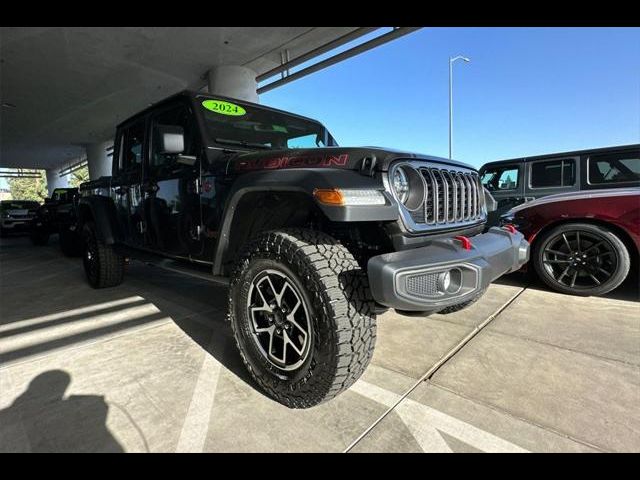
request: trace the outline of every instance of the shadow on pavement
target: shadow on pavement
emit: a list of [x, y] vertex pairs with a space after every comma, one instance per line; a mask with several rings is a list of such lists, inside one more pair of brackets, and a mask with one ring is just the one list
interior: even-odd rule
[[4, 433], [0, 438], [0, 452], [13, 451], [52, 452], [124, 452], [123, 448], [107, 428], [106, 423], [109, 408], [103, 396], [93, 395], [76, 395], [64, 396], [72, 378], [67, 372], [60, 370], [49, 370], [35, 377], [30, 383], [26, 391], [14, 400], [10, 406], [0, 412], [0, 423], [3, 427]]

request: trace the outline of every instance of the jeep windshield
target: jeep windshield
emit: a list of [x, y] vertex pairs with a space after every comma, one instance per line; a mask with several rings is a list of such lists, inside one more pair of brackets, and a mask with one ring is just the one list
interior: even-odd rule
[[238, 102], [234, 103], [212, 99], [200, 100], [198, 102], [206, 130], [206, 135], [211, 143], [232, 149], [236, 148], [253, 150], [272, 149], [315, 148], [337, 145], [332, 136], [322, 124], [301, 117]]

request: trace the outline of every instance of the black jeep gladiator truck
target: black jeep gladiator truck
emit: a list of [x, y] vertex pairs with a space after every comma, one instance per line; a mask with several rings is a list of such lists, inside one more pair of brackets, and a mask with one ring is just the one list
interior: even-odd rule
[[234, 99], [185, 91], [152, 106], [116, 127], [112, 175], [82, 184], [77, 215], [84, 246], [83, 263], [89, 283], [96, 288], [116, 286], [122, 282], [127, 258], [184, 263], [211, 271], [212, 278], [229, 283], [229, 319], [243, 362], [259, 386], [272, 398], [292, 408], [307, 408], [332, 398], [355, 383], [370, 362], [376, 339], [376, 314], [389, 307], [405, 312], [456, 312], [477, 300], [496, 277], [518, 269], [528, 260], [529, 248], [522, 235], [509, 225], [482, 233], [491, 196], [482, 188], [476, 170], [456, 161], [375, 147], [341, 148], [323, 124], [305, 117]]

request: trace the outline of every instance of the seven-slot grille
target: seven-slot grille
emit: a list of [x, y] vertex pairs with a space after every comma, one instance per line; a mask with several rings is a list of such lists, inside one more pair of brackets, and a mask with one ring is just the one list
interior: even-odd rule
[[478, 180], [478, 175], [474, 173], [428, 167], [419, 167], [418, 171], [422, 174], [426, 184], [425, 199], [421, 207], [413, 211], [409, 212], [414, 222], [418, 224], [435, 225], [443, 225], [457, 223], [474, 222], [483, 218], [482, 203], [480, 196], [483, 192]]

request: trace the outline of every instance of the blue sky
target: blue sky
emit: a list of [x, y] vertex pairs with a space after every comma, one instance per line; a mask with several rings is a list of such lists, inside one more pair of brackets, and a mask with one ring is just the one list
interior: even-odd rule
[[640, 142], [640, 28], [424, 28], [383, 46], [261, 95], [261, 103], [316, 118], [326, 124], [341, 145], [379, 145], [448, 157], [448, 57], [460, 54], [470, 57], [471, 63], [457, 62], [454, 66], [454, 158], [479, 166], [487, 161], [513, 157]]

